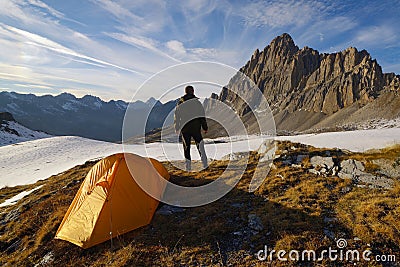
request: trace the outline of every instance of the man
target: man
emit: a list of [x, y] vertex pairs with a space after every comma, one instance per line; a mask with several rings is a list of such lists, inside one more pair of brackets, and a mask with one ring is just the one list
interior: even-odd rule
[[177, 134], [181, 134], [186, 162], [186, 170], [189, 171], [191, 170], [191, 157], [190, 152], [191, 138], [193, 138], [195, 142], [200, 155], [202, 163], [204, 168], [208, 168], [207, 157], [205, 152], [203, 138], [201, 132], [201, 127], [207, 134], [208, 128], [205, 116], [205, 112], [203, 106], [199, 100], [194, 94], [194, 87], [190, 85], [185, 87], [185, 95], [179, 99], [175, 112], [174, 123], [175, 129]]

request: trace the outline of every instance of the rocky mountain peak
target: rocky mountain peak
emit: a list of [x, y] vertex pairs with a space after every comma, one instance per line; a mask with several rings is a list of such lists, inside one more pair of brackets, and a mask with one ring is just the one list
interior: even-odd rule
[[269, 46], [269, 51], [270, 49], [271, 53], [277, 55], [277, 54], [282, 55], [290, 56], [297, 52], [300, 49], [295, 45], [294, 41], [290, 35], [286, 33], [285, 33], [281, 35], [272, 40]]
[[[316, 117], [315, 123], [319, 122], [321, 116], [330, 116], [341, 110], [357, 104], [356, 109], [374, 101], [387, 88], [394, 90], [399, 87], [399, 76], [394, 74], [384, 74], [381, 67], [375, 59], [365, 50], [360, 51], [353, 46], [339, 52], [322, 54], [310, 47], [298, 48], [289, 34], [285, 33], [273, 39], [262, 51], [256, 49], [250, 59], [240, 70], [244, 74], [250, 78], [261, 90], [271, 106], [272, 111], [276, 114], [278, 130], [280, 125], [288, 123], [288, 119], [300, 111], [305, 111]], [[222, 90], [219, 99], [230, 104], [237, 110], [238, 114], [242, 116], [249, 112], [248, 106], [235, 94], [226, 88], [234, 90], [244, 90], [247, 95], [252, 93], [237, 83], [238, 77], [233, 77], [228, 84]]]

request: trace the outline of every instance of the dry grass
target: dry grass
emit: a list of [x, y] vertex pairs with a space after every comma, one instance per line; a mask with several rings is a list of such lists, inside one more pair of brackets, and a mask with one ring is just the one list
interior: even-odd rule
[[[335, 150], [317, 149], [282, 141], [277, 148], [281, 153], [286, 150], [288, 155], [306, 154], [300, 169], [283, 165], [280, 158], [273, 163], [278, 167], [270, 171], [261, 187], [254, 193], [248, 193], [248, 186], [257, 163], [257, 155], [253, 154], [242, 179], [232, 191], [216, 202], [203, 206], [189, 209], [169, 215], [156, 214], [151, 224], [94, 247], [84, 250], [67, 242], [52, 239], [67, 209], [86, 174], [95, 162], [88, 162], [59, 175], [33, 185], [13, 188], [4, 188], [0, 190], [1, 198], [5, 199], [22, 191], [44, 184], [42, 188], [20, 201], [16, 205], [0, 209], [0, 264], [7, 266], [32, 266], [41, 262], [45, 255], [52, 255], [48, 266], [260, 266], [299, 266], [333, 266], [354, 265], [351, 263], [323, 261], [316, 264], [309, 262], [280, 262], [276, 260], [271, 263], [258, 261], [255, 254], [266, 245], [272, 249], [298, 250], [307, 249], [314, 249], [318, 251], [329, 246], [335, 247], [335, 241], [327, 232], [331, 233], [336, 238], [345, 238], [349, 244], [349, 248], [366, 248], [369, 244], [374, 253], [396, 254], [399, 259], [400, 229], [400, 185], [391, 190], [380, 190], [355, 187], [350, 180], [344, 180], [337, 177], [324, 177], [311, 174], [307, 171], [310, 156], [330, 154], [333, 158], [362, 158], [367, 161], [379, 157], [386, 157], [392, 159], [398, 156], [400, 149], [396, 147], [379, 152], [375, 151], [368, 154], [353, 154]], [[217, 179], [227, 166], [228, 161], [218, 161], [213, 163], [209, 170], [195, 173], [189, 173], [176, 169], [171, 164], [166, 164], [174, 183], [187, 186], [197, 186]], [[262, 231], [252, 232], [248, 225], [248, 214], [256, 214], [260, 219], [264, 227]], [[359, 262], [358, 266], [385, 266], [375, 262]]]

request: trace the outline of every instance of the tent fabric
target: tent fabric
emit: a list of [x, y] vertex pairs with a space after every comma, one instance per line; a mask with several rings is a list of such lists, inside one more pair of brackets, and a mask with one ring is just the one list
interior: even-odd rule
[[57, 231], [55, 238], [65, 240], [84, 248], [90, 247], [145, 225], [149, 224], [158, 205], [159, 201], [145, 193], [136, 182], [134, 176], [145, 180], [147, 186], [161, 198], [165, 188], [167, 180], [169, 180], [169, 173], [161, 163], [154, 159], [141, 157], [137, 155], [128, 153], [120, 153], [106, 157], [93, 166], [87, 175], [70, 206], [65, 215]]

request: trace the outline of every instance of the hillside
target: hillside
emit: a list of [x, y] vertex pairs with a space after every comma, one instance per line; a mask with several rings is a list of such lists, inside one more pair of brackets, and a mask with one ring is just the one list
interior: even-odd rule
[[[383, 73], [380, 64], [365, 50], [359, 51], [353, 47], [332, 54], [322, 53], [308, 47], [300, 48], [296, 46], [291, 36], [286, 34], [277, 37], [261, 51], [257, 49], [245, 65], [239, 71], [248, 76], [258, 87], [266, 98], [274, 115], [278, 134], [298, 132], [308, 132], [356, 129], [361, 128], [365, 125], [371, 125], [372, 121], [391, 120], [400, 117], [400, 76], [393, 73]], [[251, 116], [246, 104], [235, 94], [229, 89], [246, 90], [240, 83], [240, 75], [235, 75], [223, 89], [217, 99], [233, 107], [244, 120], [252, 125], [256, 123]], [[251, 90], [244, 92], [252, 95]]]
[[[0, 92], [0, 112], [8, 112], [12, 113], [17, 121], [34, 130], [44, 131], [53, 135], [74, 135], [98, 140], [109, 141], [121, 141], [123, 119], [127, 108], [137, 111], [131, 119], [131, 123], [137, 125], [143, 125], [143, 127], [137, 127], [137, 129], [144, 129], [145, 121], [144, 114], [149, 114], [149, 118], [146, 126], [146, 130], [161, 127], [167, 115], [175, 106], [175, 101], [170, 101], [163, 104], [151, 97], [147, 102], [138, 101], [130, 103], [120, 100], [115, 101], [113, 100], [106, 102], [95, 96], [87, 95], [81, 98], [78, 98], [71, 94], [65, 93], [55, 96], [48, 95], [38, 96], [31, 94], [20, 94], [12, 92]], [[143, 133], [139, 131], [133, 134], [139, 135]], [[149, 112], [153, 106], [152, 113]]]
[[52, 136], [44, 132], [36, 131], [32, 130], [16, 122], [11, 113], [5, 112], [0, 112], [0, 146], [8, 145], [17, 143], [22, 142], [34, 140], [38, 139], [51, 137]]
[[[347, 248], [361, 250], [369, 249], [373, 255], [395, 255], [400, 258], [400, 219], [399, 198], [400, 190], [398, 178], [390, 178], [394, 182], [386, 190], [371, 181], [367, 183], [355, 178], [338, 177], [330, 172], [321, 172], [327, 166], [317, 162], [341, 162], [341, 173], [345, 162], [354, 162], [365, 167], [363, 177], [381, 172], [384, 166], [398, 165], [400, 150], [398, 146], [368, 153], [352, 153], [339, 150], [318, 149], [308, 146], [280, 141], [273, 167], [260, 188], [254, 193], [248, 193], [248, 185], [257, 161], [257, 154], [253, 153], [244, 176], [237, 186], [223, 198], [213, 203], [200, 207], [185, 209], [160, 205], [151, 224], [89, 249], [84, 250], [67, 242], [53, 239], [62, 218], [86, 174], [96, 161], [88, 162], [34, 184], [0, 189], [0, 202], [21, 192], [41, 187], [15, 204], [0, 208], [0, 264], [8, 266], [165, 266], [220, 266], [224, 265], [257, 266], [261, 264], [256, 255], [265, 245], [274, 250], [305, 249], [314, 249], [318, 251], [329, 246], [336, 250], [336, 240], [343, 237], [347, 242]], [[216, 161], [209, 170], [196, 173], [184, 172], [165, 162], [174, 183], [187, 186], [198, 186], [217, 178], [227, 166], [228, 161]], [[353, 266], [355, 262], [333, 262], [325, 259], [317, 263], [305, 262], [299, 264], [305, 266]], [[373, 260], [369, 262], [359, 260], [357, 266], [396, 266], [394, 262], [381, 263]], [[275, 266], [287, 266], [288, 262], [281, 262], [276, 259], [271, 263]], [[378, 166], [376, 162], [387, 162]], [[247, 164], [240, 161], [236, 164]]]

